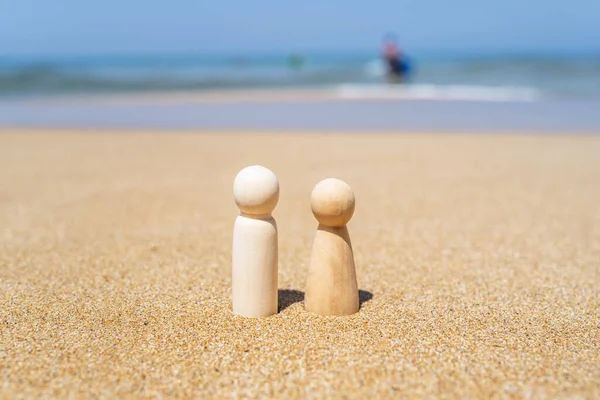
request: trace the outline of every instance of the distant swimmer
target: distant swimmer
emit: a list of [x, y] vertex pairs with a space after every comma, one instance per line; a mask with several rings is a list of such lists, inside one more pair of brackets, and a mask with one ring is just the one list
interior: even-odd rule
[[296, 54], [291, 54], [288, 58], [288, 65], [293, 69], [300, 69], [304, 66], [305, 60], [303, 56]]
[[387, 69], [387, 75], [389, 80], [393, 82], [397, 82], [405, 78], [408, 71], [408, 66], [403, 54], [401, 52], [394, 36], [390, 35], [386, 37], [383, 47], [383, 56]]

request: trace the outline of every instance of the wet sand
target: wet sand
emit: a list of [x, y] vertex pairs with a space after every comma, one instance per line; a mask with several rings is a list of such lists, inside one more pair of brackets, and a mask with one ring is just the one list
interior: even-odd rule
[[[4, 130], [0, 139], [0, 397], [111, 398], [185, 397], [382, 398], [598, 397], [600, 383], [600, 136], [336, 133], [328, 135], [293, 132], [288, 134], [77, 130]], [[282, 194], [274, 214], [279, 226], [280, 260], [279, 268], [280, 314], [264, 319], [244, 319], [230, 312], [230, 257], [233, 222], [237, 213], [231, 191], [236, 171], [250, 164], [263, 164], [278, 174]], [[359, 314], [342, 318], [316, 316], [304, 311], [302, 301], [311, 242], [317, 224], [308, 207], [313, 184], [326, 177], [344, 178], [354, 189], [357, 201], [355, 216], [348, 225], [354, 248], [362, 305]]]
[[435, 99], [403, 96], [411, 92], [410, 85], [397, 87], [382, 87], [373, 91], [368, 88], [347, 88], [244, 90], [220, 90], [212, 92], [189, 92], [54, 96], [31, 98], [0, 99], [0, 128], [99, 128], [107, 130], [127, 129], [181, 131], [249, 131], [289, 133], [310, 131], [343, 133], [362, 132], [423, 132], [507, 134], [600, 134], [600, 119], [598, 115], [600, 99], [542, 99], [538, 101], [518, 101], [500, 98], [495, 100], [462, 99], [441, 97]]

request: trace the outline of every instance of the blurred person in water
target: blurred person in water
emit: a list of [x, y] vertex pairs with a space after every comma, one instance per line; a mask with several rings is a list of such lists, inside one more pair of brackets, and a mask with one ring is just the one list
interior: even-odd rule
[[390, 82], [399, 82], [405, 79], [408, 72], [408, 65], [403, 53], [402, 52], [399, 47], [397, 39], [395, 36], [390, 34], [385, 37], [383, 45], [382, 54], [386, 67], [387, 73], [387, 77]]

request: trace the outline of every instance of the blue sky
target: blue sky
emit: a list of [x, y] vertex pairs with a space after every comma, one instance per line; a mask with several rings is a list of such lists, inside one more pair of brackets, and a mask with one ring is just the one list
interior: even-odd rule
[[405, 47], [418, 51], [440, 51], [491, 52], [500, 51], [581, 52], [600, 51], [600, 0], [505, 0], [501, 1], [469, 0], [308, 0], [292, 2], [283, 0], [215, 0], [211, 2], [199, 0], [146, 1], [134, 0], [0, 0], [0, 54], [91, 54], [140, 52], [291, 51], [336, 49], [343, 50], [366, 50], [378, 47], [383, 34], [392, 31], [397, 33]]

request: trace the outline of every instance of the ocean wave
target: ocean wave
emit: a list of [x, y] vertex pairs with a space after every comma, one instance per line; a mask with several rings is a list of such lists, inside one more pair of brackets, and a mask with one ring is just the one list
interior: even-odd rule
[[65, 71], [58, 68], [30, 68], [0, 73], [0, 92], [10, 92], [83, 91], [99, 91], [156, 89], [156, 90], [173, 88], [177, 89], [191, 85], [200, 87], [226, 85], [229, 80], [225, 80], [213, 82], [206, 82], [201, 79], [197, 81], [179, 78], [177, 74], [166, 74], [162, 76], [151, 76], [133, 73], [125, 74], [95, 73], [84, 71]]
[[531, 102], [541, 100], [544, 96], [540, 90], [530, 87], [503, 87], [459, 85], [405, 84], [403, 85], [338, 85], [335, 89], [337, 96], [342, 99], [388, 99], [466, 101], [488, 101], [492, 102], [515, 101]]
[[287, 57], [260, 57], [244, 60], [205, 57], [173, 58], [166, 57], [126, 58], [10, 60], [0, 57], [0, 97], [98, 93], [196, 91], [225, 89], [306, 87], [315, 88], [335, 88], [339, 98], [376, 98], [489, 101], [535, 101], [540, 99], [571, 98], [600, 98], [600, 58], [532, 60], [511, 59], [481, 59], [433, 60], [410, 58], [411, 70], [407, 80], [398, 85], [386, 85], [386, 65], [376, 54], [367, 54], [354, 57], [327, 57], [309, 54], [301, 65], [290, 66]]
[[24, 94], [73, 93], [167, 91], [223, 89], [233, 88], [282, 87], [298, 85], [305, 86], [317, 85], [322, 86], [347, 82], [362, 81], [362, 70], [347, 66], [313, 66], [300, 71], [296, 71], [281, 67], [272, 67], [250, 68], [225, 66], [221, 68], [211, 67], [174, 67], [165, 69], [132, 67], [114, 68], [65, 68], [49, 65], [29, 65], [25, 67], [0, 69], [0, 95]]

